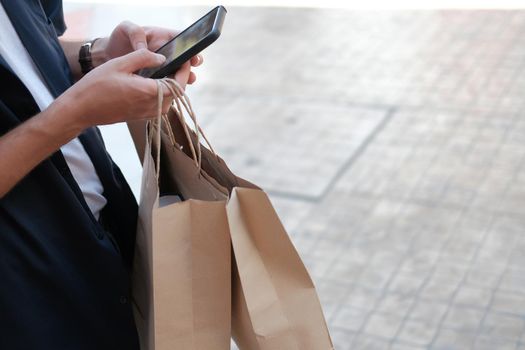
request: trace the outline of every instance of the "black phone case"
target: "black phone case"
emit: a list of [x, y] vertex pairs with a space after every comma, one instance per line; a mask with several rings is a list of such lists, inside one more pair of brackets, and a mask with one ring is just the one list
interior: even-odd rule
[[[184, 63], [199, 53], [218, 39], [221, 33], [223, 23], [225, 18], [226, 10], [223, 6], [217, 6], [199, 19], [194, 24], [200, 21], [211, 13], [217, 9], [217, 15], [212, 30], [200, 41], [177, 58], [164, 67], [152, 74], [149, 78], [159, 79], [175, 73]], [[158, 52], [176, 38], [173, 38], [155, 52]], [[180, 35], [190, 28], [193, 24], [192, 25], [179, 34]]]

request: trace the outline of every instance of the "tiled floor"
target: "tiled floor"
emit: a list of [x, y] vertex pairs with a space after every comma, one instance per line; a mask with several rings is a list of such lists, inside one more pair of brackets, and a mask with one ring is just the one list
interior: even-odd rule
[[[525, 115], [525, 44], [525, 12], [506, 11], [354, 12], [342, 10], [249, 8], [230, 8], [222, 37], [206, 53], [206, 65], [198, 70], [199, 82], [188, 91], [211, 141], [238, 174], [253, 180], [268, 190], [316, 284], [337, 349], [525, 349]], [[69, 6], [68, 11], [91, 11], [93, 21], [86, 28], [88, 36], [106, 33], [120, 20], [129, 18], [139, 23], [183, 27], [206, 11], [201, 8], [148, 8], [79, 7]], [[105, 131], [111, 147], [120, 147], [111, 136], [122, 131]], [[125, 146], [114, 156], [126, 159]]]

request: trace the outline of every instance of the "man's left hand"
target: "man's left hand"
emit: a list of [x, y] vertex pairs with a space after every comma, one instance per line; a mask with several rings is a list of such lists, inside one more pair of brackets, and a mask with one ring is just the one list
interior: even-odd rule
[[[168, 41], [178, 34], [178, 32], [170, 29], [155, 27], [142, 27], [128, 21], [124, 21], [115, 28], [109, 37], [101, 38], [96, 41], [92, 48], [92, 55], [93, 63], [95, 67], [111, 59], [125, 55], [133, 51], [143, 48], [147, 48], [151, 51], [155, 51]], [[196, 81], [196, 77], [195, 73], [191, 71], [191, 67], [197, 67], [203, 63], [203, 58], [200, 54], [193, 57], [187, 62], [175, 73], [174, 77], [184, 89], [186, 84], [191, 84]]]

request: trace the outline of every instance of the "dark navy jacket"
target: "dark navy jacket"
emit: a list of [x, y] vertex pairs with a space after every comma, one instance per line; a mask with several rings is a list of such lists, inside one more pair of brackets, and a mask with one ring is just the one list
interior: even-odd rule
[[[129, 270], [132, 261], [137, 215], [136, 202], [122, 174], [106, 152], [99, 130], [91, 127], [81, 135], [80, 139], [92, 161], [104, 187], [104, 196], [109, 200], [101, 215], [107, 223], [106, 227], [116, 239], [118, 247], [113, 244], [108, 235], [91, 213], [60, 151], [41, 163], [0, 200], [0, 350], [30, 349], [113, 350], [138, 350], [138, 341], [130, 304], [130, 289]], [[57, 37], [65, 31], [61, 0], [0, 0], [27, 50], [35, 62], [55, 98], [72, 85], [71, 73]], [[38, 107], [29, 92], [0, 56], [0, 136], [39, 112]]]

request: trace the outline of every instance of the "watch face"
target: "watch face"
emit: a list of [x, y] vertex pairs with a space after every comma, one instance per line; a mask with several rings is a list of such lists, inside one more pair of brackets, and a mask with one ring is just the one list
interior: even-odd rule
[[81, 72], [84, 74], [88, 73], [89, 71], [93, 69], [92, 61], [91, 56], [91, 50], [92, 42], [89, 42], [82, 45], [79, 52], [79, 61], [81, 68]]

